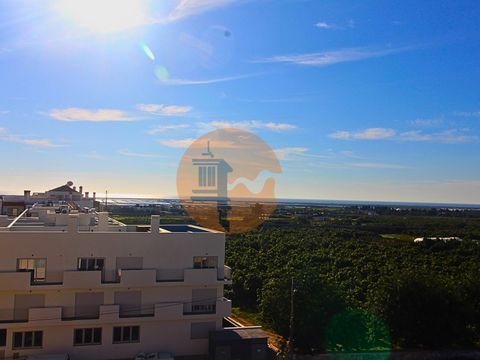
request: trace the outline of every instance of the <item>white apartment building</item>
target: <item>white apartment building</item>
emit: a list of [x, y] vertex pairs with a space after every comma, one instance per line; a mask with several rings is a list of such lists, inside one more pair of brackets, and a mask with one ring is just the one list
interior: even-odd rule
[[71, 211], [67, 213], [57, 212], [54, 206], [35, 205], [15, 218], [0, 215], [0, 358], [18, 358], [37, 354], [68, 353], [72, 359], [132, 359], [140, 352], [166, 351], [177, 357], [208, 354], [208, 336], [210, 331], [222, 329], [222, 319], [231, 314], [231, 302], [223, 297], [224, 285], [231, 283], [231, 270], [224, 265], [225, 234], [192, 225], [160, 225], [160, 216], [152, 216], [150, 227], [127, 225], [113, 220], [105, 213]]

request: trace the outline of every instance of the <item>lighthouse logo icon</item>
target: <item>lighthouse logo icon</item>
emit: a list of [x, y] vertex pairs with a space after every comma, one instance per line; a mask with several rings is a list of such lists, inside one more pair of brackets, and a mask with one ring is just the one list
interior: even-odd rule
[[278, 160], [274, 152], [266, 143], [253, 133], [240, 129], [228, 128], [213, 131], [201, 137], [192, 143], [183, 156], [180, 162], [177, 173], [177, 191], [183, 206], [197, 224], [221, 231], [236, 233], [248, 231], [264, 222], [276, 207], [275, 194], [275, 182], [274, 175], [281, 173], [281, 168]]

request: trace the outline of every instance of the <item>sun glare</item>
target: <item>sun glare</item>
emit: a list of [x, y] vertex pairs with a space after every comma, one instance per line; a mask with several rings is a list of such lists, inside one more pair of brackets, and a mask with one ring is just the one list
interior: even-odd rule
[[56, 10], [69, 21], [77, 25], [99, 33], [108, 33], [120, 31], [148, 23], [148, 14], [146, 1], [142, 0], [59, 0], [56, 5]]

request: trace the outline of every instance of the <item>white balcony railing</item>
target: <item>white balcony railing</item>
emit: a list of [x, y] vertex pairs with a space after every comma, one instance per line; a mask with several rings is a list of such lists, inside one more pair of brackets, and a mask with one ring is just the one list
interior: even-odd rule
[[232, 270], [229, 266], [225, 265], [224, 266], [224, 280], [231, 281], [232, 279]]

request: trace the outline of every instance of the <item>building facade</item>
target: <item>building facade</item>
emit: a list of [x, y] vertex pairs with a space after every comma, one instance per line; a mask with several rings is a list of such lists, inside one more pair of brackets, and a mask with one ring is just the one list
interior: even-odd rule
[[191, 225], [160, 225], [159, 216], [152, 216], [150, 228], [126, 225], [109, 218], [107, 213], [69, 211], [61, 213], [53, 206], [33, 206], [15, 218], [0, 216], [0, 357], [12, 358], [38, 354], [69, 353], [72, 359], [128, 359], [140, 352], [167, 351], [179, 356], [208, 354], [208, 332], [222, 329], [222, 318], [231, 315], [231, 302], [223, 297], [224, 285], [231, 283], [231, 270], [224, 265], [225, 237], [223, 233]]

